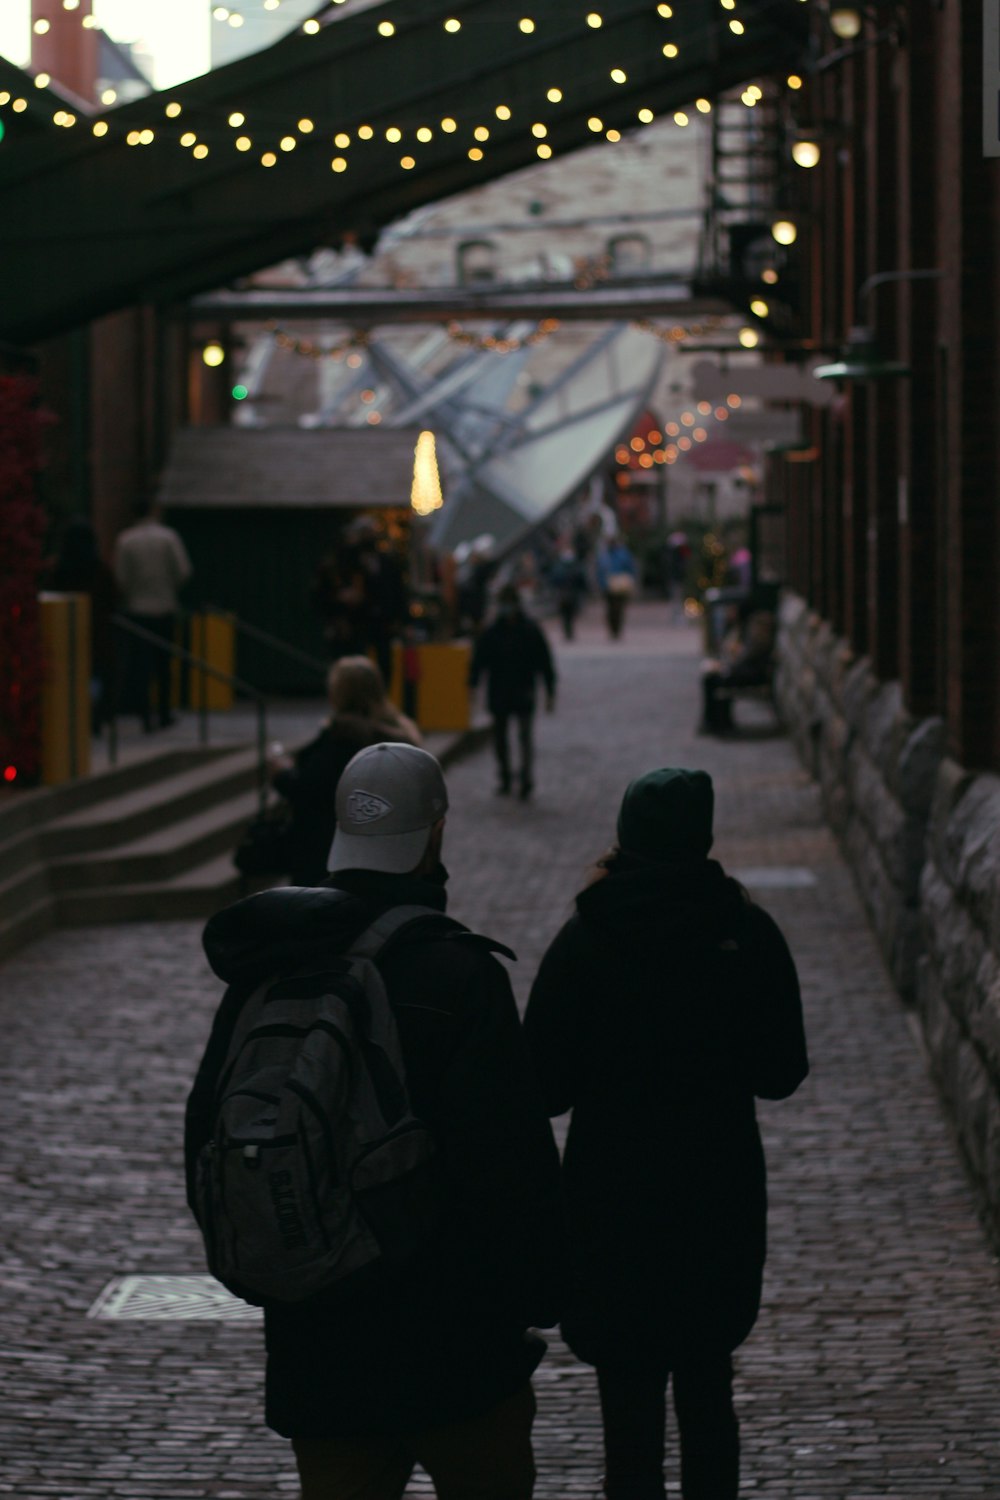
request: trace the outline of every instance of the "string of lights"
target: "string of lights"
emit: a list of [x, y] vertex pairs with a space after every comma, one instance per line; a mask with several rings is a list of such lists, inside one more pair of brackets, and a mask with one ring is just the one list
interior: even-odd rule
[[[328, 139], [336, 152], [329, 160], [329, 169], [338, 175], [350, 170], [350, 148], [383, 140], [391, 146], [407, 145], [399, 159], [400, 170], [409, 171], [417, 167], [417, 147], [428, 145], [438, 135], [469, 135], [468, 158], [473, 161], [484, 160], [489, 139], [509, 125], [516, 111], [507, 103], [497, 103], [487, 115], [461, 121], [449, 115], [434, 124], [405, 120], [375, 124], [362, 121], [342, 130], [333, 124], [302, 117], [294, 125], [261, 118], [251, 126], [246, 110], [232, 109], [224, 115], [173, 99], [164, 106], [165, 119], [174, 123], [186, 115], [191, 122], [170, 126], [148, 122], [140, 127], [118, 127], [112, 118], [95, 119], [89, 124], [94, 137], [142, 148], [163, 140], [189, 150], [199, 162], [221, 147], [245, 154], [257, 150], [260, 166], [271, 170], [308, 138]], [[538, 158], [545, 161], [554, 155], [549, 122], [535, 117], [528, 125]], [[622, 132], [594, 114], [586, 122], [591, 132], [613, 144], [622, 139]], [[219, 23], [242, 24], [243, 11], [220, 4], [213, 7], [212, 14]], [[63, 108], [54, 112], [53, 123], [68, 129], [82, 122], [76, 112]], [[372, 21], [378, 36], [389, 39], [400, 34], [400, 27], [391, 20]], [[583, 25], [599, 31], [605, 22], [599, 11], [582, 11]], [[650, 125], [658, 118], [654, 110], [643, 106], [636, 111], [636, 127]], [[27, 109], [27, 101], [0, 92], [0, 108], [9, 104], [16, 113]], [[324, 29], [322, 18], [310, 18], [299, 28], [304, 36], [316, 35]], [[742, 97], [750, 108], [764, 96], [759, 85], [751, 84]], [[564, 89], [555, 85], [546, 91], [546, 104], [557, 105], [565, 101]], [[458, 37], [464, 28], [458, 16], [442, 21], [444, 32]], [[516, 23], [521, 33], [532, 35], [540, 23], [525, 14]], [[677, 128], [686, 128], [692, 119], [686, 110], [675, 110], [671, 116]], [[660, 50], [669, 62], [680, 54], [677, 44], [668, 40]], [[627, 83], [626, 70], [612, 66], [608, 75], [615, 84]], [[661, 20], [673, 19], [673, 5], [661, 3], [654, 7]], [[693, 107], [701, 114], [711, 113], [712, 101], [700, 96]], [[743, 22], [733, 15], [727, 24], [736, 35], [746, 31]], [[63, 0], [64, 11], [80, 11], [82, 0]], [[48, 87], [52, 79], [44, 72], [33, 79], [38, 88]], [[100, 26], [90, 11], [81, 14], [81, 25]], [[35, 23], [36, 32], [46, 32], [52, 23], [40, 17]], [[719, 0], [724, 11], [735, 11], [738, 0]], [[277, 10], [282, 0], [263, 0], [263, 9]], [[101, 96], [104, 104], [114, 104], [113, 89]], [[801, 86], [801, 79], [788, 79], [789, 86]], [[346, 5], [350, 0], [332, 0], [332, 5]]]
[[742, 399], [736, 392], [726, 396], [726, 403], [715, 406], [705, 400], [697, 403], [695, 410], [686, 409], [680, 413], [679, 419], [667, 421], [662, 430], [653, 427], [644, 435], [636, 434], [626, 443], [619, 444], [615, 451], [615, 459], [621, 473], [636, 466], [647, 470], [660, 465], [671, 465], [696, 445], [707, 441], [711, 433], [704, 423], [711, 420], [718, 424], [727, 421], [731, 412], [742, 406]]

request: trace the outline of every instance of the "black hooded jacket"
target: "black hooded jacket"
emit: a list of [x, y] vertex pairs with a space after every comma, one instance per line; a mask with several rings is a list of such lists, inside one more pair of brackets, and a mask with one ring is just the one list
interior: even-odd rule
[[[436, 1242], [402, 1273], [323, 1312], [269, 1307], [264, 1314], [267, 1350], [266, 1413], [267, 1424], [286, 1437], [339, 1438], [375, 1433], [405, 1433], [478, 1414], [524, 1385], [545, 1349], [526, 1329], [551, 1326], [559, 1317], [560, 1237], [557, 1152], [527, 1054], [506, 972], [493, 956], [490, 941], [431, 921], [426, 927], [402, 934], [379, 964], [398, 1025], [413, 1108], [436, 1137], [450, 1205]], [[213, 969], [228, 984], [187, 1106], [185, 1148], [190, 1204], [194, 1162], [211, 1129], [215, 1088], [239, 1009], [257, 984], [291, 966], [342, 951], [381, 911], [403, 903], [445, 909], [444, 871], [437, 880], [348, 872], [326, 887], [277, 889], [251, 897], [212, 917], [204, 932], [205, 949]]]
[[525, 1018], [525, 1032], [551, 1115], [574, 1109], [563, 1166], [573, 1275], [562, 1330], [577, 1356], [594, 1365], [624, 1360], [668, 1368], [693, 1352], [731, 1351], [748, 1335], [758, 1313], [765, 1252], [765, 1164], [755, 1116], [754, 1096], [776, 1099], [792, 1094], [808, 1071], [798, 983], [793, 962], [778, 927], [713, 860], [671, 867], [619, 854], [605, 878], [581, 892], [575, 913], [553, 941], [541, 965]]

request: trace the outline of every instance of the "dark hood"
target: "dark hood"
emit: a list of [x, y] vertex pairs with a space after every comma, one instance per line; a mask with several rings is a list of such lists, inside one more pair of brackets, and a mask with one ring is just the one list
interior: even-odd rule
[[349, 871], [320, 887], [284, 887], [265, 891], [240, 901], [211, 917], [204, 930], [203, 946], [211, 968], [227, 984], [257, 982], [267, 976], [310, 961], [313, 957], [341, 951], [382, 911], [393, 905], [419, 905], [445, 911], [447, 875], [442, 866], [438, 874], [425, 879]]
[[727, 876], [718, 862], [706, 859], [666, 866], [619, 853], [611, 862], [606, 876], [579, 893], [576, 903], [579, 917], [591, 931], [620, 940], [632, 936], [646, 944], [653, 940], [674, 941], [680, 936], [688, 945], [721, 940], [738, 925], [749, 899], [739, 882]]

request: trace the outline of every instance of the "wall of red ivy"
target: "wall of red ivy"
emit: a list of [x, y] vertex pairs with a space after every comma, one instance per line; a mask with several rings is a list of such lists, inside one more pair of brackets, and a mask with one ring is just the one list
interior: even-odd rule
[[45, 518], [37, 496], [37, 478], [42, 462], [42, 431], [46, 417], [39, 408], [37, 382], [27, 376], [0, 376], [0, 777], [3, 785], [17, 786], [36, 782], [40, 767], [41, 739], [40, 714], [43, 666], [37, 593]]

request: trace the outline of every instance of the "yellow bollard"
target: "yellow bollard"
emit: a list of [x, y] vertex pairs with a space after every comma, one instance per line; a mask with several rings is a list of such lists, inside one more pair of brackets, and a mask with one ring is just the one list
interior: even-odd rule
[[54, 785], [86, 776], [90, 770], [91, 722], [90, 682], [92, 673], [91, 654], [91, 604], [87, 594], [42, 593], [39, 598], [43, 661], [43, 676], [41, 710], [41, 776], [44, 784]]
[[[235, 671], [235, 628], [232, 614], [205, 610], [191, 616], [190, 650], [193, 655], [218, 670], [232, 676]], [[232, 709], [234, 700], [232, 685], [190, 666], [189, 691], [190, 707], [195, 710], [204, 709], [214, 711]]]
[[468, 644], [456, 642], [445, 644], [425, 644], [419, 647], [420, 676], [417, 688], [417, 720], [421, 729], [427, 731], [459, 731], [467, 729], [470, 723], [470, 694], [468, 683], [470, 648]]

